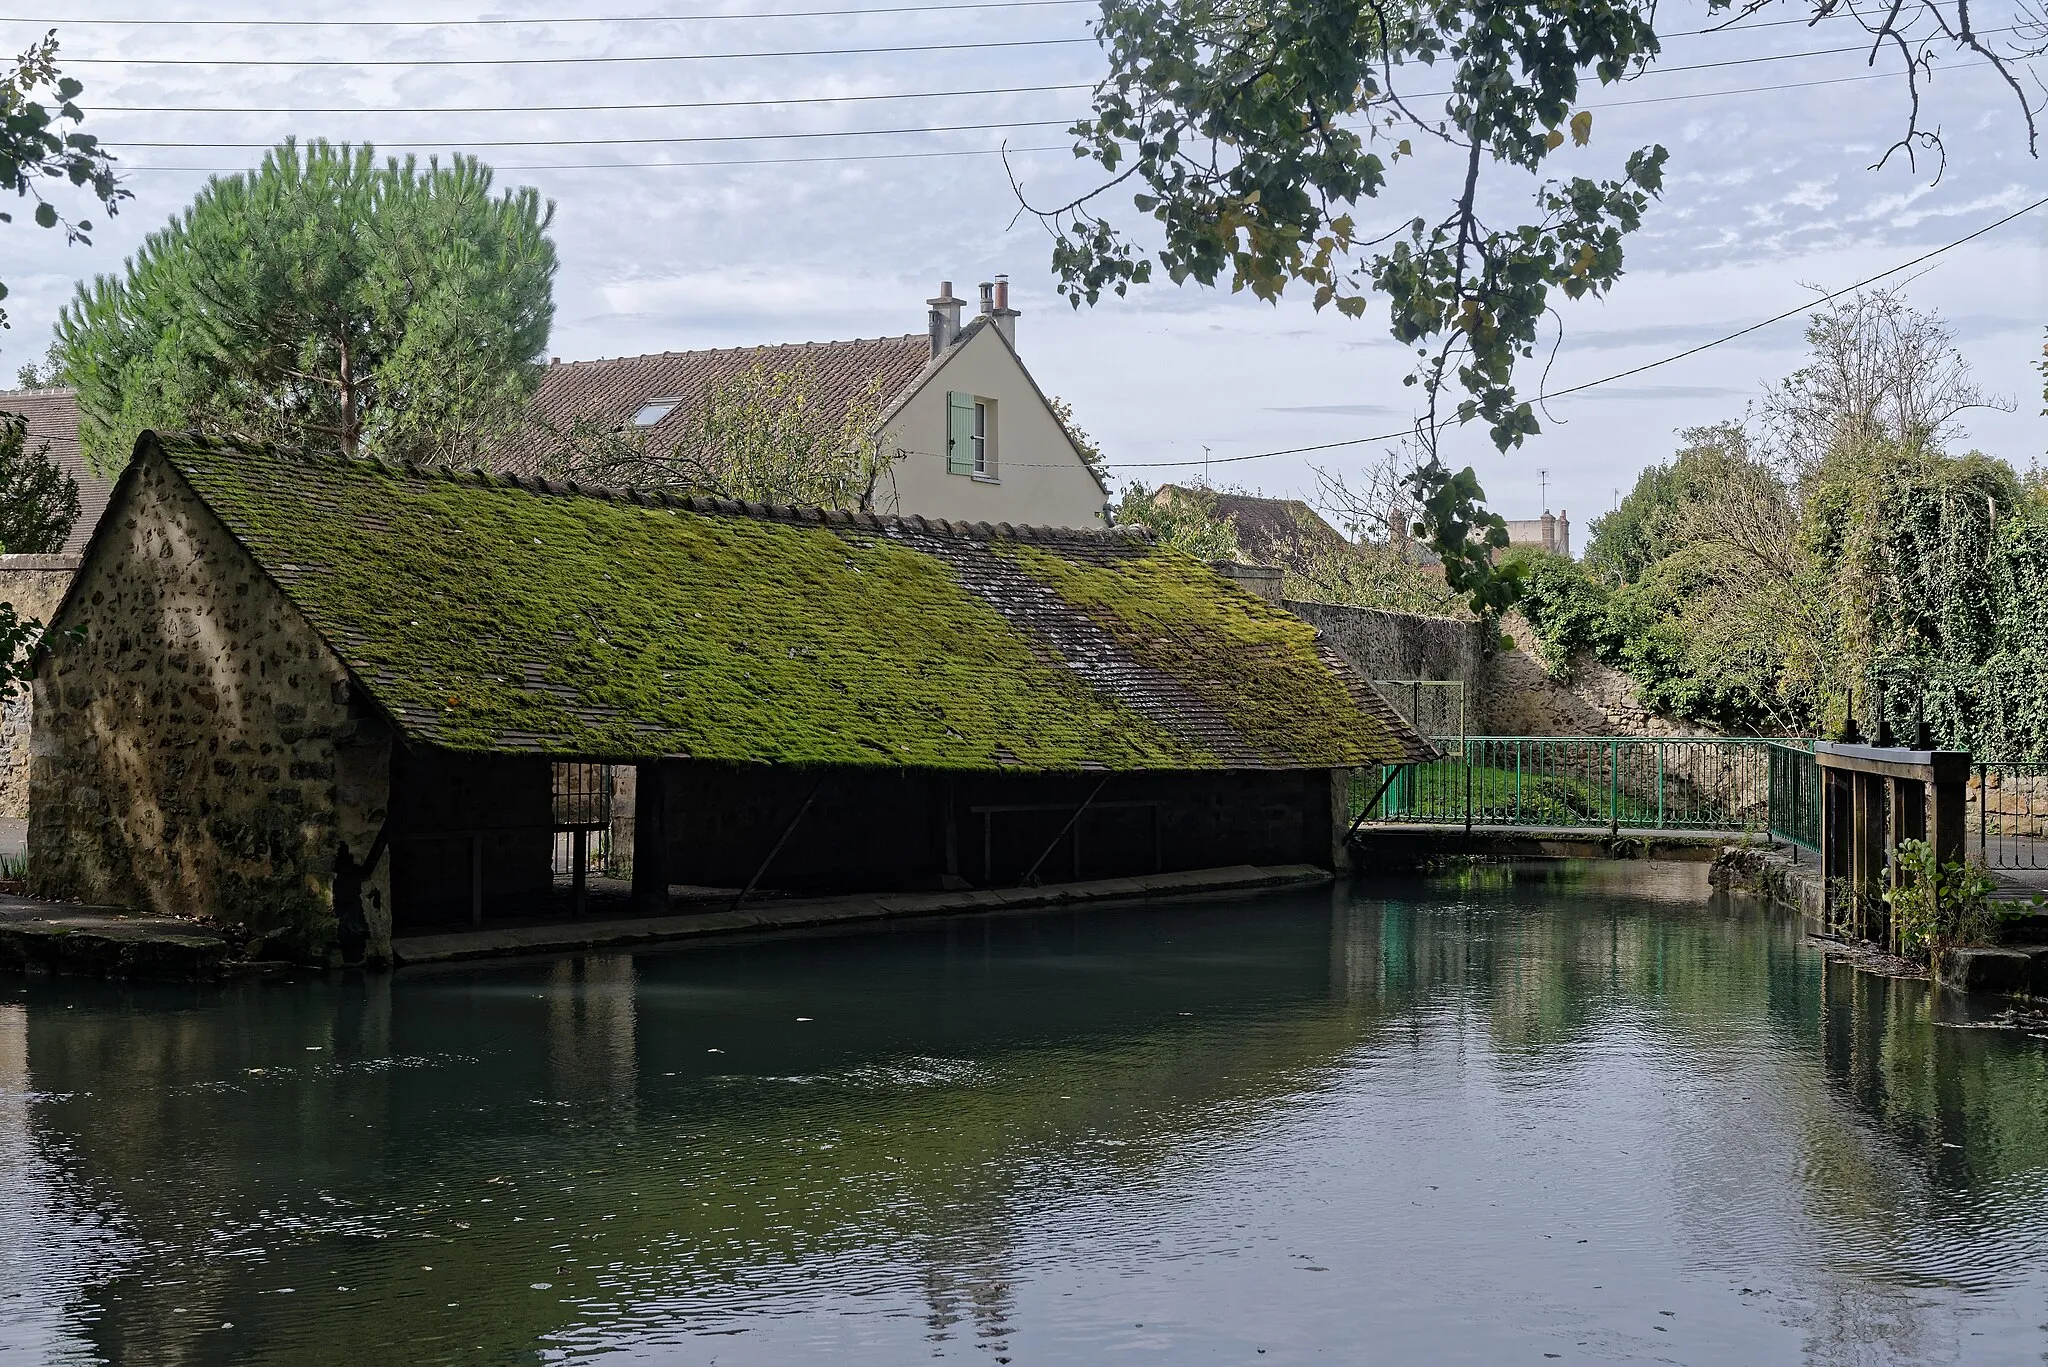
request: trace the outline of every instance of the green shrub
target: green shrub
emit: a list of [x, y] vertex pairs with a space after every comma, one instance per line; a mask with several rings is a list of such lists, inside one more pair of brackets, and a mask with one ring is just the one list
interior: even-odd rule
[[1988, 899], [1997, 884], [1984, 870], [1961, 861], [1939, 862], [1930, 843], [1920, 840], [1906, 840], [1897, 845], [1893, 862], [1894, 885], [1881, 896], [1890, 908], [1893, 940], [1898, 952], [1922, 959], [1937, 957], [1950, 948], [1987, 941], [1998, 919]]

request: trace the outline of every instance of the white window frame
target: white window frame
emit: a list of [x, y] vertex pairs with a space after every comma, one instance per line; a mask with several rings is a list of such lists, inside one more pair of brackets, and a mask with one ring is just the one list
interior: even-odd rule
[[[646, 430], [658, 425], [670, 415], [682, 402], [681, 398], [663, 396], [648, 399], [638, 406], [627, 426], [640, 430]], [[640, 422], [642, 415], [655, 408], [661, 409], [651, 421]]]
[[992, 406], [987, 400], [977, 397], [973, 402], [974, 424], [972, 443], [973, 454], [972, 471], [976, 478], [990, 478], [993, 474], [989, 458], [990, 422]]

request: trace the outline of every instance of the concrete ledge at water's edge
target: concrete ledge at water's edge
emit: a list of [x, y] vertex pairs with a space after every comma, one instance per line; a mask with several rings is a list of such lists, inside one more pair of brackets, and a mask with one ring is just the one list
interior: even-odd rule
[[641, 918], [484, 927], [398, 937], [393, 942], [393, 958], [400, 967], [470, 959], [627, 948], [951, 914], [1282, 891], [1327, 884], [1335, 877], [1329, 870], [1310, 865], [1244, 866], [1024, 887], [921, 893], [879, 894], [755, 904], [730, 912], [700, 912]]
[[1442, 858], [1527, 859], [1640, 859], [1709, 863], [1740, 833], [1636, 830], [1624, 829], [1617, 834], [1568, 828], [1476, 827], [1469, 831], [1459, 827], [1416, 824], [1374, 824], [1359, 828], [1350, 841], [1355, 866], [1360, 873], [1407, 872]]
[[172, 918], [135, 916], [120, 908], [34, 901], [0, 895], [0, 968], [74, 976], [187, 980], [216, 978], [231, 970], [235, 947], [220, 933], [199, 923]]

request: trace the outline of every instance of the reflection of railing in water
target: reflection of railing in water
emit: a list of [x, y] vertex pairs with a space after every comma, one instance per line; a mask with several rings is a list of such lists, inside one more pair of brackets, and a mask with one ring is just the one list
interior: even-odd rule
[[1370, 821], [1592, 829], [1689, 829], [1730, 830], [1761, 829], [1772, 822], [1768, 741], [1743, 738], [1573, 737], [1437, 737], [1442, 759], [1396, 772], [1390, 768], [1358, 771], [1353, 780], [1351, 812]]

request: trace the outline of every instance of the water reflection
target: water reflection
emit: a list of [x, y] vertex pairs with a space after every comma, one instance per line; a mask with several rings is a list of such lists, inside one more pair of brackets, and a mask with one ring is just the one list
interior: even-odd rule
[[601, 1353], [681, 1363], [1187, 1360], [1641, 1358], [1693, 1361], [2039, 1361], [2044, 1345], [2048, 1058], [2039, 1039], [1947, 1023], [1927, 989], [1826, 967], [1772, 914], [1707, 898], [1696, 868], [1600, 865], [1471, 871], [1451, 880], [1243, 903], [966, 920], [850, 936], [200, 990], [33, 982], [0, 988], [0, 1359], [92, 1362], [548, 1361]]

